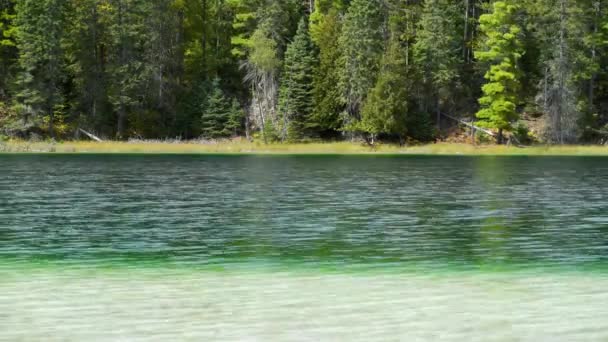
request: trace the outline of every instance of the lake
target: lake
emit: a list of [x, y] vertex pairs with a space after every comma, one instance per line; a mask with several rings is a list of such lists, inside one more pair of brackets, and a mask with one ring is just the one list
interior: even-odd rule
[[556, 157], [309, 156], [8, 155], [0, 155], [0, 340], [130, 340], [219, 340], [284, 341], [351, 340], [355, 341], [428, 340], [471, 341], [608, 340], [608, 158]]

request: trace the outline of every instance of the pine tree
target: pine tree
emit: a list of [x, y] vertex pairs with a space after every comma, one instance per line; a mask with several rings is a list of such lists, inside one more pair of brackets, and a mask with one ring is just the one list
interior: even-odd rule
[[511, 129], [511, 123], [519, 118], [516, 109], [520, 87], [518, 62], [523, 53], [520, 40], [521, 29], [516, 21], [516, 14], [518, 7], [508, 2], [498, 1], [493, 4], [493, 12], [480, 16], [480, 27], [485, 37], [485, 48], [474, 52], [476, 57], [480, 62], [489, 64], [489, 69], [485, 75], [487, 82], [482, 88], [484, 95], [478, 100], [482, 108], [477, 114], [480, 126], [499, 130], [498, 142], [502, 144], [503, 130]]
[[210, 139], [225, 138], [234, 134], [240, 126], [240, 119], [242, 116], [242, 111], [239, 111], [238, 102], [228, 99], [225, 95], [220, 86], [220, 81], [217, 77], [213, 82], [211, 91], [202, 113], [201, 123], [202, 137]]
[[251, 45], [251, 40], [250, 39], [252, 34], [256, 28], [256, 14], [255, 10], [258, 5], [256, 0], [236, 0], [231, 2], [231, 7], [233, 12], [235, 13], [232, 24], [231, 47], [231, 52], [233, 56], [240, 59], [244, 59], [247, 55], [248, 49]]
[[340, 115], [344, 108], [344, 104], [339, 87], [335, 86], [340, 82], [340, 61], [342, 57], [340, 46], [336, 38], [340, 36], [342, 26], [339, 18], [340, 14], [337, 8], [330, 8], [327, 14], [321, 18], [317, 19], [316, 28], [311, 27], [311, 35], [315, 33], [315, 43], [318, 49], [318, 65], [313, 72], [313, 112], [308, 124], [311, 129], [318, 132], [323, 135], [328, 133], [332, 135], [340, 129], [342, 125]]
[[12, 79], [12, 75], [11, 71], [17, 59], [17, 52], [15, 39], [16, 37], [16, 26], [14, 25], [15, 13], [15, 5], [13, 0], [0, 0], [0, 101], [4, 100], [9, 96], [7, 88]]
[[598, 109], [596, 95], [597, 80], [601, 73], [600, 54], [604, 46], [602, 42], [601, 18], [607, 14], [597, 1], [588, 0], [543, 0], [529, 6], [542, 21], [535, 28], [538, 43], [541, 47], [540, 64], [542, 77], [538, 89], [538, 103], [546, 115], [546, 137], [548, 141], [559, 143], [572, 143], [577, 141], [582, 134], [587, 125], [596, 125], [595, 118]]
[[371, 90], [363, 107], [361, 121], [359, 125], [360, 130], [370, 134], [372, 145], [378, 134], [385, 133], [392, 134], [396, 134], [402, 137], [406, 132], [406, 123], [408, 108], [408, 77], [403, 52], [401, 48], [399, 38], [394, 36], [390, 41], [387, 51], [382, 60], [382, 69], [375, 86]]
[[175, 110], [180, 88], [180, 81], [183, 77], [183, 62], [185, 53], [184, 48], [184, 39], [183, 34], [178, 34], [182, 29], [185, 8], [178, 2], [162, 0], [149, 1], [151, 6], [148, 10], [153, 14], [146, 21], [147, 38], [144, 55], [148, 87], [146, 107], [157, 112], [163, 116], [162, 120], [156, 124], [158, 131], [166, 131], [169, 122], [175, 118]]
[[65, 75], [62, 43], [67, 3], [63, 0], [18, 0], [16, 4], [16, 12], [15, 23], [18, 28], [17, 33], [17, 47], [20, 53], [18, 62], [20, 70], [17, 82], [18, 92], [16, 96], [24, 127], [35, 125], [39, 126], [46, 121], [49, 135], [54, 136], [55, 115], [62, 103], [61, 83]]
[[414, 47], [415, 62], [425, 87], [425, 93], [422, 102], [424, 111], [439, 113], [442, 109], [455, 100], [457, 91], [459, 87], [458, 80], [463, 52], [463, 48], [459, 17], [460, 9], [456, 2], [448, 0], [425, 0], [416, 40]]
[[234, 136], [238, 136], [241, 132], [243, 125], [243, 121], [245, 117], [245, 113], [241, 105], [238, 100], [234, 98], [231, 104], [229, 115], [227, 122], [224, 128], [224, 132], [227, 137], [229, 135]]
[[285, 55], [283, 70], [279, 92], [279, 109], [282, 115], [286, 138], [292, 141], [301, 139], [304, 135], [305, 125], [312, 111], [312, 81], [313, 69], [315, 65], [315, 58], [313, 48], [313, 44], [310, 38], [305, 19], [303, 18], [300, 22], [297, 33], [292, 42], [288, 46]]
[[108, 95], [108, 85], [107, 74], [104, 69], [105, 55], [104, 47], [107, 40], [107, 30], [102, 20], [102, 9], [98, 0], [81, 0], [72, 2], [72, 9], [68, 15], [67, 36], [65, 42], [67, 69], [70, 73], [72, 78], [71, 100], [70, 107], [74, 113], [76, 125], [89, 130], [101, 136], [109, 136], [113, 130], [112, 118], [108, 115], [111, 111]]
[[352, 124], [359, 120], [361, 108], [370, 90], [375, 84], [381, 61], [384, 45], [384, 4], [378, 0], [353, 0], [346, 15], [343, 28], [339, 42], [343, 54], [341, 65], [339, 86], [346, 104], [347, 115], [346, 119], [347, 125]]
[[129, 111], [142, 111], [143, 88], [151, 77], [146, 73], [151, 70], [145, 66], [145, 45], [150, 40], [144, 19], [150, 11], [150, 3], [146, 0], [109, 0], [103, 8], [103, 19], [106, 23], [109, 37], [108, 76], [110, 80], [109, 97], [116, 113], [116, 138], [121, 139], [127, 138], [127, 123]]

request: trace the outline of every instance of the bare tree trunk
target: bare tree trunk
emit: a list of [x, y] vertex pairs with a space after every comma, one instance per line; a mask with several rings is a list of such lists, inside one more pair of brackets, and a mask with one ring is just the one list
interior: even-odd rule
[[126, 110], [125, 105], [121, 103], [119, 106], [118, 116], [117, 137], [120, 141], [121, 140], [125, 138], [125, 130], [126, 114]]
[[164, 83], [163, 74], [163, 68], [162, 61], [159, 66], [159, 80], [158, 99], [158, 107], [161, 108], [162, 108], [163, 100], [163, 81]]
[[437, 99], [436, 106], [437, 124], [438, 134], [441, 135], [441, 118], [440, 105], [440, 101], [438, 97]]
[[206, 28], [207, 14], [207, 0], [202, 0], [201, 6], [202, 6], [201, 20], [202, 24], [202, 36], [201, 43], [202, 53], [202, 57], [201, 62], [202, 60], [203, 72], [206, 68], [206, 64], [207, 64], [206, 58], [207, 54], [207, 32]]
[[468, 34], [469, 14], [469, 0], [465, 0], [465, 7], [464, 24], [464, 28], [463, 49], [463, 56], [466, 63], [468, 63], [468, 46], [467, 48], [468, 40]]
[[[121, 85], [119, 94], [120, 100], [118, 113], [117, 132], [117, 138], [121, 140], [124, 139], [125, 132], [126, 116], [126, 110], [123, 98], [124, 98], [124, 90]], [[120, 56], [120, 65], [123, 66], [127, 63], [126, 49], [124, 39], [124, 37], [121, 37]], [[123, 28], [123, 4], [121, 0], [118, 7], [119, 27]]]
[[560, 0], [560, 23], [559, 46], [559, 59], [558, 66], [559, 64], [558, 87], [559, 95], [557, 117], [557, 126], [558, 130], [559, 138], [558, 140], [560, 144], [564, 144], [564, 135], [562, 123], [563, 119], [563, 104], [565, 92], [564, 93], [565, 82], [564, 75], [565, 69], [564, 71], [565, 61], [564, 62], [565, 54], [565, 33], [566, 9], [565, 5], [566, 0]]
[[48, 129], [50, 134], [51, 138], [55, 138], [54, 123], [54, 111], [52, 105], [49, 105], [48, 113], [49, 117]]
[[[594, 93], [595, 81], [597, 77], [597, 72], [593, 72], [589, 81], [588, 98], [589, 103], [588, 106], [589, 114], [593, 114], [594, 110]], [[594, 12], [593, 33], [595, 39], [598, 33], [598, 25], [599, 27], [598, 21], [600, 17], [601, 4], [601, 0], [594, 1]], [[595, 40], [594, 38], [591, 49], [591, 56], [593, 64], [597, 58], [597, 54]]]

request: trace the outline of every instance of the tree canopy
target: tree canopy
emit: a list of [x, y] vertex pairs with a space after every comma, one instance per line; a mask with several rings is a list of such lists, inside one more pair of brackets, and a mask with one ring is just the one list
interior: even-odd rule
[[608, 133], [608, 5], [601, 0], [456, 0], [321, 0], [313, 1], [287, 0], [0, 0], [0, 135], [69, 139], [77, 137], [80, 128], [110, 139], [146, 138], [215, 139], [241, 135], [262, 141], [354, 138], [427, 140], [440, 136], [445, 115], [471, 121], [500, 135], [513, 134], [523, 126], [535, 121], [538, 140], [557, 143], [593, 142], [603, 140]]

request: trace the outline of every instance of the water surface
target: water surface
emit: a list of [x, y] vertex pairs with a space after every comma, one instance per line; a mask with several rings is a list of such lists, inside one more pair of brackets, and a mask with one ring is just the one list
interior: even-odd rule
[[137, 339], [298, 340], [480, 340], [608, 340], [608, 158], [557, 157], [517, 157], [197, 156], [5, 155], [0, 159], [0, 340], [96, 340]]

